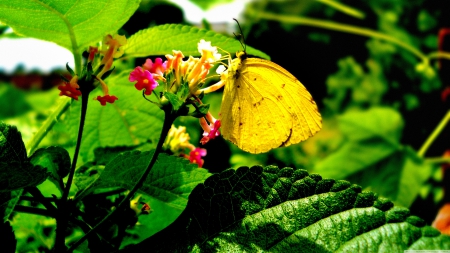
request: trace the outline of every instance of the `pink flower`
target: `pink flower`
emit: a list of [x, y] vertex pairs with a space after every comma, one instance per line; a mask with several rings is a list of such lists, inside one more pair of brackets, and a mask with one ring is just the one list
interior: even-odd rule
[[203, 136], [204, 136], [200, 141], [201, 144], [204, 145], [211, 140], [215, 138], [220, 135], [219, 129], [221, 125], [221, 124], [220, 120], [216, 120], [209, 111], [203, 118], [200, 118], [200, 124], [202, 128], [204, 131]]
[[144, 69], [149, 71], [153, 75], [161, 76], [162, 77], [167, 67], [167, 61], [164, 62], [163, 63], [161, 58], [156, 58], [154, 64], [151, 59], [147, 59], [144, 65], [143, 66]]
[[202, 167], [204, 163], [204, 160], [200, 158], [206, 156], [207, 151], [204, 149], [198, 147], [194, 149], [190, 152], [190, 154], [189, 159], [191, 163], [195, 163], [198, 164], [198, 167]]
[[107, 95], [103, 96], [97, 96], [96, 100], [97, 100], [102, 104], [100, 105], [105, 106], [107, 102], [110, 103], [114, 103], [115, 100], [119, 100], [118, 99], [116, 96], [112, 95], [113, 96]]
[[158, 84], [154, 79], [151, 73], [147, 70], [145, 70], [141, 67], [137, 67], [130, 73], [129, 80], [131, 82], [138, 81], [135, 85], [136, 89], [139, 90], [145, 89], [145, 94], [147, 95], [151, 95], [152, 91], [158, 86]]
[[[203, 135], [204, 136], [200, 141], [201, 144], [204, 145], [211, 140], [219, 136], [220, 134], [219, 129], [221, 125], [221, 124], [220, 120], [216, 120], [213, 125], [213, 126], [208, 125], [209, 129], [209, 132], [207, 131], [204, 132]], [[202, 118], [203, 120], [205, 119], [203, 118]]]

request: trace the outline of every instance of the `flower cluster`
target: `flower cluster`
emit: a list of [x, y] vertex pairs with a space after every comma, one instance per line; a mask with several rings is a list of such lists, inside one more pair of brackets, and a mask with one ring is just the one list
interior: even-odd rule
[[[163, 145], [163, 149], [169, 150], [174, 154], [179, 156], [184, 157], [189, 159], [191, 163], [196, 163], [201, 168], [203, 165], [204, 161], [202, 157], [206, 156], [206, 150], [195, 146], [189, 142], [190, 138], [189, 134], [186, 131], [186, 127], [181, 126], [177, 128], [173, 124], [169, 131], [165, 141]], [[184, 154], [186, 149], [190, 150], [189, 156]]]
[[147, 215], [151, 213], [152, 211], [152, 210], [149, 204], [141, 201], [140, 200], [142, 196], [143, 195], [138, 195], [136, 198], [130, 201], [130, 209], [134, 211], [136, 215], [136, 216], [143, 215], [141, 214]]
[[165, 85], [165, 92], [177, 93], [183, 84], [188, 84], [191, 97], [200, 95], [202, 92], [209, 93], [200, 89], [204, 82], [210, 70], [214, 65], [214, 63], [220, 60], [221, 56], [217, 51], [217, 47], [211, 46], [211, 42], [207, 42], [202, 39], [198, 44], [198, 49], [201, 54], [201, 58], [197, 58], [190, 56], [187, 60], [183, 60], [184, 56], [181, 51], [174, 50], [172, 55], [167, 55], [165, 56], [167, 60], [163, 62], [162, 58], [157, 58], [153, 63], [151, 59], [147, 59], [145, 65], [136, 67], [131, 73], [129, 78], [130, 82], [137, 82], [135, 85], [136, 89], [141, 90], [145, 89], [145, 95], [150, 95], [155, 88], [159, 85], [156, 81], [162, 81]]
[[115, 35], [116, 36], [106, 35], [103, 41], [101, 50], [97, 47], [89, 47], [89, 54], [87, 62], [82, 74], [80, 76], [76, 74], [68, 67], [69, 72], [72, 74], [72, 79], [57, 88], [61, 91], [59, 96], [67, 96], [77, 100], [79, 96], [84, 95], [82, 94], [88, 95], [95, 87], [100, 86], [104, 94], [103, 96], [98, 96], [94, 99], [99, 101], [102, 106], [106, 105], [106, 103], [115, 103], [113, 102], [119, 99], [115, 96], [109, 94], [108, 87], [104, 81], [112, 71], [112, 66], [114, 58], [117, 58], [123, 55], [123, 49], [120, 47], [126, 45], [126, 40], [125, 36]]
[[[198, 109], [202, 104], [198, 96], [214, 91], [223, 86], [226, 79], [221, 74], [221, 80], [216, 84], [202, 89], [208, 74], [215, 64], [221, 60], [221, 54], [218, 53], [217, 48], [211, 45], [211, 42], [201, 40], [198, 44], [198, 50], [202, 57], [198, 58], [189, 56], [187, 60], [183, 60], [185, 57], [181, 51], [174, 50], [172, 54], [168, 54], [165, 61], [160, 58], [156, 58], [154, 62], [150, 59], [146, 60], [145, 64], [137, 67], [130, 73], [129, 82], [135, 82], [135, 88], [140, 91], [145, 95], [150, 95], [159, 85], [163, 85], [162, 92], [164, 95], [161, 99], [158, 95], [157, 98], [162, 103], [170, 94], [187, 93], [186, 96], [179, 95], [183, 100], [181, 102], [187, 105], [192, 104]], [[200, 168], [203, 164], [201, 157], [206, 156], [206, 150], [195, 146], [189, 143], [189, 137], [184, 127], [176, 128], [172, 127], [164, 145], [166, 149], [170, 149], [176, 155], [184, 154], [181, 150], [187, 148], [191, 151], [189, 156], [183, 155], [192, 162], [198, 164]], [[219, 136], [220, 120], [216, 120], [210, 112], [203, 112], [200, 117], [200, 124], [204, 131], [200, 144], [204, 145], [209, 141]]]
[[78, 76], [74, 75], [72, 78], [69, 82], [65, 81], [64, 80], [64, 85], [57, 86], [59, 87], [57, 88], [61, 91], [59, 95], [62, 96], [62, 95], [70, 97], [76, 100], [78, 100], [78, 97], [81, 96], [81, 91], [78, 89], [80, 88], [77, 82], [78, 82]]

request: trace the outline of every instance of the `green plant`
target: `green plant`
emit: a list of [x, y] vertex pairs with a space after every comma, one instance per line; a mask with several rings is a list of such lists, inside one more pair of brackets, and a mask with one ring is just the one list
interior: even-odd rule
[[[74, 57], [74, 70], [68, 66], [58, 92], [63, 96], [57, 101], [55, 92], [37, 92], [31, 95], [6, 85], [0, 91], [5, 106], [15, 103], [18, 112], [0, 112], [7, 123], [0, 123], [0, 207], [3, 213], [3, 225], [0, 230], [5, 242], [2, 246], [9, 251], [102, 252], [122, 251], [191, 252], [205, 251], [336, 252], [360, 251], [375, 252], [401, 252], [406, 249], [450, 249], [450, 237], [427, 225], [429, 221], [419, 218], [406, 209], [422, 198], [430, 196], [438, 203], [441, 189], [434, 184], [440, 180], [438, 164], [449, 162], [447, 158], [428, 159], [423, 157], [448, 123], [448, 113], [417, 152], [402, 135], [411, 123], [402, 116], [420, 108], [422, 95], [442, 91], [442, 85], [433, 60], [450, 58], [450, 54], [442, 51], [423, 53], [421, 48], [431, 44], [428, 40], [419, 40], [386, 16], [380, 14], [378, 30], [310, 17], [286, 14], [292, 6], [271, 8], [273, 3], [257, 2], [247, 8], [248, 21], [256, 31], [244, 30], [248, 44], [252, 43], [251, 33], [263, 35], [271, 21], [281, 22], [292, 34], [297, 25], [326, 29], [305, 33], [314, 44], [333, 44], [333, 38], [323, 30], [368, 37], [365, 65], [355, 56], [337, 57], [338, 69], [323, 75], [328, 91], [321, 106], [325, 127], [318, 135], [302, 144], [274, 150], [267, 154], [251, 156], [230, 145], [230, 161], [236, 169], [209, 168], [207, 159], [214, 151], [213, 142], [221, 143], [217, 133], [214, 115], [218, 115], [220, 92], [210, 93], [219, 86], [202, 86], [221, 81], [217, 75], [206, 76], [210, 68], [222, 64], [214, 47], [233, 53], [243, 48], [236, 38], [188, 25], [174, 24], [156, 25], [126, 37], [115, 34], [138, 9], [139, 1], [125, 0], [100, 2], [89, 0], [56, 2], [11, 0], [0, 3], [0, 21], [21, 35], [51, 41], [70, 50]], [[318, 1], [308, 7], [311, 14], [324, 13], [330, 17], [342, 12], [360, 19], [366, 16], [363, 11], [333, 1]], [[409, 64], [403, 74], [416, 86], [386, 100], [387, 95], [403, 87], [403, 80], [389, 77], [388, 69], [396, 69], [398, 62]], [[393, 4], [369, 1], [366, 7], [380, 13], [387, 8], [396, 16], [407, 2]], [[419, 29], [422, 35], [431, 32], [436, 23], [428, 12], [421, 11]], [[201, 71], [187, 70], [193, 77], [180, 79], [172, 63], [197, 65]], [[200, 139], [197, 117], [207, 136], [208, 157], [203, 149], [192, 144]], [[166, 54], [167, 63], [157, 58], [135, 68], [140, 57], [155, 57]], [[267, 59], [270, 55], [246, 45], [247, 54]], [[37, 106], [45, 98], [55, 104], [51, 113]], [[181, 56], [206, 57], [208, 65], [199, 64], [199, 57], [183, 61]], [[253, 163], [275, 163], [280, 165], [244, 167]], [[29, 123], [29, 115], [40, 120]], [[216, 147], [221, 156], [225, 156], [223, 149]]]

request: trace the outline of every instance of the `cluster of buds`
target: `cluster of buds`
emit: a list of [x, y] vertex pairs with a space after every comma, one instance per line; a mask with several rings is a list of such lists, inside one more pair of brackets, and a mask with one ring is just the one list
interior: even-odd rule
[[[197, 147], [190, 143], [190, 136], [186, 131], [186, 127], [182, 126], [176, 128], [173, 124], [169, 131], [165, 141], [163, 145], [163, 149], [171, 152], [175, 155], [183, 157], [189, 159], [191, 163], [195, 163], [201, 168], [205, 162], [202, 157], [206, 156], [206, 149], [201, 148]], [[186, 155], [186, 149], [189, 150], [189, 155]]]
[[[202, 87], [210, 71], [216, 63], [220, 62], [222, 56], [217, 51], [217, 47], [213, 47], [209, 41], [201, 40], [198, 44], [198, 50], [201, 55], [200, 58], [190, 56], [187, 60], [183, 60], [185, 57], [181, 51], [174, 50], [172, 54], [168, 54], [165, 61], [160, 58], [156, 58], [154, 62], [150, 59], [147, 59], [144, 65], [136, 67], [130, 74], [129, 81], [134, 82], [137, 90], [142, 91], [144, 96], [149, 95], [158, 87], [162, 86], [161, 96], [156, 95], [157, 102], [153, 102], [162, 108], [170, 103], [172, 109], [179, 110], [182, 106], [193, 105], [196, 110], [189, 114], [187, 109], [186, 115], [190, 115], [199, 118], [200, 124], [204, 131], [203, 136], [200, 142], [203, 146], [209, 141], [219, 136], [220, 120], [216, 120], [208, 110], [210, 106], [202, 104], [201, 97], [205, 94], [216, 90], [224, 85], [224, 77], [217, 84], [204, 88]], [[183, 155], [192, 162], [198, 164], [200, 168], [203, 164], [201, 157], [206, 155], [206, 150], [195, 146], [189, 143], [189, 137], [184, 128], [178, 128], [172, 127], [165, 142], [165, 148], [178, 155], [185, 153], [180, 151], [186, 149], [190, 150], [189, 156]]]
[[136, 198], [130, 201], [130, 209], [134, 211], [136, 215], [136, 217], [140, 215], [147, 215], [151, 213], [152, 211], [152, 210], [149, 204], [141, 201], [140, 200], [142, 196], [140, 195], [139, 194]]
[[100, 86], [103, 92], [104, 96], [98, 96], [94, 99], [98, 101], [104, 106], [107, 103], [115, 103], [113, 102], [119, 99], [115, 96], [109, 94], [108, 87], [104, 81], [111, 73], [113, 71], [112, 66], [114, 58], [117, 58], [123, 55], [123, 51], [121, 47], [126, 44], [126, 40], [125, 36], [115, 35], [116, 36], [107, 35], [104, 39], [101, 48], [95, 47], [89, 47], [89, 54], [87, 62], [81, 74], [77, 75], [74, 71], [67, 66], [67, 68], [72, 77], [70, 81], [64, 78], [64, 84], [57, 88], [61, 91], [59, 96], [67, 96], [77, 100], [79, 96], [86, 96], [94, 89], [99, 86]]

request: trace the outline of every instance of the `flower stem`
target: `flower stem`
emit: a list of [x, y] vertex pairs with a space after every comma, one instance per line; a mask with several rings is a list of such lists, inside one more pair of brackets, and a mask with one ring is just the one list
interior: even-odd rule
[[428, 163], [441, 165], [440, 164], [450, 163], [450, 157], [432, 157], [431, 158], [427, 158], [424, 160]]
[[431, 60], [432, 59], [443, 59], [450, 60], [450, 54], [449, 52], [441, 51], [438, 51], [430, 53], [426, 56]]
[[401, 40], [386, 34], [381, 33], [377, 31], [365, 28], [339, 23], [332, 21], [326, 21], [318, 19], [304, 17], [281, 15], [279, 15], [266, 12], [261, 12], [256, 14], [257, 17], [260, 18], [288, 23], [293, 23], [293, 24], [310, 26], [315, 27], [337, 31], [345, 32], [357, 35], [375, 38], [387, 41], [397, 45], [409, 51], [416, 56], [422, 61], [428, 60], [427, 56], [418, 49], [413, 46], [406, 43]]
[[66, 248], [65, 243], [65, 231], [68, 223], [68, 219], [69, 211], [67, 207], [68, 196], [69, 194], [73, 179], [81, 145], [82, 136], [86, 115], [89, 98], [89, 91], [87, 94], [82, 96], [81, 103], [81, 113], [77, 139], [75, 150], [68, 178], [61, 198], [58, 204], [58, 210], [56, 235], [55, 244], [55, 252], [64, 252]]
[[316, 1], [329, 6], [335, 9], [350, 16], [360, 19], [364, 19], [365, 17], [365, 13], [361, 11], [351, 7], [343, 4], [337, 1], [329, 0], [318, 0]]
[[170, 110], [165, 110], [165, 117], [159, 140], [146, 169], [141, 176], [139, 180], [132, 189], [119, 204], [116, 209], [112, 211], [106, 216], [91, 230], [87, 233], [74, 244], [71, 246], [67, 252], [72, 252], [92, 234], [96, 232], [101, 226], [103, 224], [115, 214], [118, 210], [122, 210], [129, 205], [130, 200], [136, 192], [140, 189], [150, 172], [157, 159], [158, 155], [162, 151], [162, 146], [164, 142], [168, 132], [177, 116], [177, 115]]
[[449, 110], [441, 121], [431, 134], [427, 139], [420, 149], [419, 148], [418, 155], [421, 157], [423, 157], [428, 149], [440, 133], [444, 128], [450, 119], [450, 110]]

